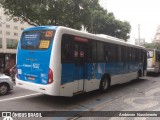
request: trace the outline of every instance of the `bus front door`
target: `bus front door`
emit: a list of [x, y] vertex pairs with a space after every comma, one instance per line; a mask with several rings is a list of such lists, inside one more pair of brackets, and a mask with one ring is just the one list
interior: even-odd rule
[[75, 41], [74, 44], [74, 54], [75, 68], [75, 72], [74, 87], [74, 93], [81, 92], [85, 91], [84, 90], [84, 82], [85, 78], [86, 74], [85, 76], [86, 71], [85, 66], [86, 61], [87, 49], [87, 43], [85, 42]]

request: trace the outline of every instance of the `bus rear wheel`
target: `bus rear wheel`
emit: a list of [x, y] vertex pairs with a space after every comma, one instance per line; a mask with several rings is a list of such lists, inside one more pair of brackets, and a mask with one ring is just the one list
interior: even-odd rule
[[102, 91], [106, 91], [108, 89], [109, 85], [109, 78], [107, 77], [105, 77], [101, 79], [100, 86], [100, 90]]

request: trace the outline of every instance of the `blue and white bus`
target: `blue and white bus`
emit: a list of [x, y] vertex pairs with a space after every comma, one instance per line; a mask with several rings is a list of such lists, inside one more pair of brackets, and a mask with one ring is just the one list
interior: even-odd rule
[[16, 85], [23, 88], [39, 92], [50, 95], [57, 96], [72, 96], [76, 94], [92, 91], [98, 89], [104, 91], [110, 86], [116, 84], [120, 84], [144, 76], [146, 72], [147, 60], [147, 54], [146, 49], [142, 47], [129, 44], [121, 41], [116, 38], [110, 37], [103, 37], [96, 35], [60, 26], [38, 26], [40, 27], [35, 27], [24, 30], [22, 34], [18, 45], [17, 52], [17, 60], [16, 62], [17, 66]]

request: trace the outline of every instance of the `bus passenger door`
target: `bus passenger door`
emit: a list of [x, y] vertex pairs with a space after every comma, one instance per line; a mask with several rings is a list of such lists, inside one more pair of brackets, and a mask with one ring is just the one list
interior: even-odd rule
[[86, 74], [85, 76], [86, 71], [85, 66], [86, 61], [87, 49], [87, 42], [78, 41], [74, 41], [74, 49], [73, 47], [74, 52], [74, 56], [75, 70], [74, 86], [74, 93], [84, 91], [84, 81], [86, 78]]

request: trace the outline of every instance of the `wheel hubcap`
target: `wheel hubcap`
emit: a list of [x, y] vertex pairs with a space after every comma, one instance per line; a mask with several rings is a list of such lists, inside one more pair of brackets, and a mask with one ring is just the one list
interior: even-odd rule
[[3, 85], [2, 85], [0, 89], [0, 93], [3, 94], [7, 93], [7, 86]]
[[104, 89], [107, 89], [108, 85], [108, 83], [105, 79], [103, 82], [103, 85]]

